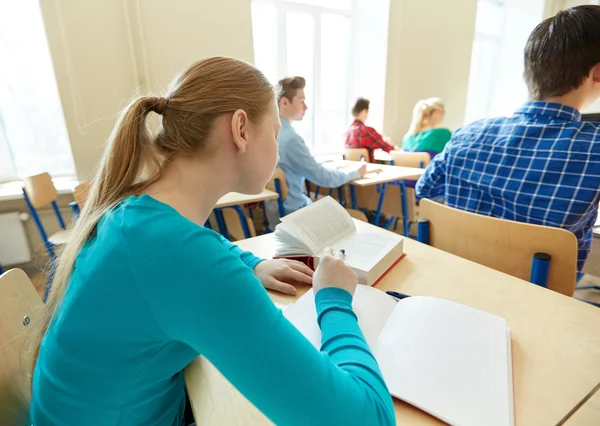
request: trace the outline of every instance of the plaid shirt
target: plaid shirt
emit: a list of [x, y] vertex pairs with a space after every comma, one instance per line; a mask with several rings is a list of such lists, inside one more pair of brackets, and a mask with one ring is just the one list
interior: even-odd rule
[[593, 236], [592, 229], [597, 217], [600, 197], [600, 126], [596, 123], [582, 122], [580, 113], [574, 109], [557, 103], [539, 102], [528, 102], [511, 117], [482, 120], [463, 127], [455, 133], [443, 152], [434, 159], [416, 185], [418, 198], [444, 198], [449, 206], [476, 213], [516, 221], [563, 228], [574, 233], [578, 241], [578, 271], [582, 269], [590, 249]]
[[359, 120], [355, 120], [346, 133], [345, 148], [363, 148], [367, 149], [370, 158], [369, 159], [370, 162], [375, 162], [374, 155], [374, 149], [381, 149], [388, 152], [394, 149], [393, 146], [385, 142], [383, 138], [376, 130], [371, 127], [367, 126]]

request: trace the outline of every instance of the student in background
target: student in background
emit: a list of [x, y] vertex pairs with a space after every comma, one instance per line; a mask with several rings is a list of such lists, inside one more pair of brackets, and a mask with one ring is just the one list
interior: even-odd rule
[[369, 156], [369, 162], [375, 162], [374, 155], [374, 150], [379, 149], [389, 152], [397, 147], [386, 142], [383, 136], [378, 133], [375, 129], [364, 124], [368, 117], [370, 101], [360, 97], [355, 103], [352, 109], [352, 115], [355, 119], [346, 133], [345, 148], [362, 148], [367, 149]]
[[[366, 165], [361, 166], [358, 170], [349, 172], [328, 169], [319, 164], [311, 154], [302, 137], [298, 135], [291, 125], [292, 122], [302, 120], [307, 109], [305, 102], [305, 79], [301, 77], [291, 77], [280, 80], [279, 114], [281, 121], [281, 130], [278, 137], [279, 154], [280, 158], [278, 167], [284, 171], [288, 189], [288, 194], [284, 204], [286, 215], [311, 204], [311, 200], [304, 193], [306, 179], [320, 187], [335, 188], [364, 176], [366, 172]], [[267, 216], [270, 226], [278, 224], [279, 214], [276, 201], [266, 202]]]
[[582, 122], [580, 111], [600, 97], [600, 6], [586, 5], [570, 8], [544, 21], [534, 29], [526, 44], [524, 77], [528, 87], [531, 100], [518, 109], [512, 117], [488, 119], [473, 123], [456, 131], [446, 149], [434, 159], [416, 185], [417, 196], [424, 198], [444, 197], [449, 206], [481, 214], [522, 222], [564, 228], [574, 233], [579, 242], [578, 269], [582, 270], [592, 242], [592, 227], [598, 215], [598, 205], [600, 198], [600, 126], [596, 123]]
[[431, 98], [424, 100], [420, 100], [415, 106], [413, 110], [413, 118], [409, 129], [404, 137], [402, 146], [403, 150], [413, 152], [427, 152], [433, 157], [442, 151], [451, 138], [451, 133], [448, 129], [439, 127], [444, 119], [445, 113], [445, 106], [443, 102], [440, 98]]
[[[32, 381], [31, 424], [38, 426], [61, 425], [182, 426], [186, 399], [183, 369], [200, 354], [206, 357], [242, 394], [277, 425], [395, 425], [393, 404], [376, 362], [362, 334], [351, 305], [358, 278], [343, 261], [343, 254], [326, 250], [314, 275], [304, 264], [282, 260], [263, 260], [243, 251], [203, 225], [221, 196], [233, 191], [249, 194], [260, 194], [273, 173], [277, 158], [277, 137], [280, 127], [274, 89], [260, 71], [244, 62], [229, 58], [212, 58], [195, 63], [175, 80], [165, 97], [138, 97], [127, 107], [114, 130], [84, 208], [57, 266], [48, 303]], [[289, 282], [312, 283], [324, 344], [320, 353], [282, 314], [271, 301], [264, 287], [290, 292]], [[146, 119], [149, 111], [162, 115], [162, 124], [156, 136], [147, 135]], [[290, 405], [302, 402], [302, 410], [292, 409]]]

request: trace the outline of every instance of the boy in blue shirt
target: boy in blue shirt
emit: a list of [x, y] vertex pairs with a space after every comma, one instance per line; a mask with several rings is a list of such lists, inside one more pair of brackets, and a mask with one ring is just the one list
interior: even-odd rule
[[419, 198], [444, 198], [448, 206], [476, 213], [510, 220], [567, 229], [575, 234], [578, 240], [578, 271], [582, 270], [592, 243], [592, 228], [597, 217], [600, 198], [600, 126], [596, 123], [582, 122], [580, 111], [600, 97], [600, 6], [585, 5], [562, 11], [538, 25], [530, 36], [525, 49], [525, 70], [524, 77], [529, 89], [531, 100], [523, 105], [513, 116], [482, 120], [466, 126], [456, 132], [442, 153], [436, 156], [416, 185], [416, 193]]
[[[279, 153], [280, 159], [277, 167], [281, 168], [284, 172], [288, 189], [288, 194], [284, 204], [286, 215], [311, 204], [311, 200], [303, 192], [306, 179], [319, 186], [331, 188], [335, 188], [364, 176], [366, 172], [366, 165], [361, 166], [357, 171], [345, 172], [338, 170], [327, 169], [315, 160], [302, 137], [297, 133], [291, 125], [292, 122], [302, 120], [307, 109], [305, 102], [305, 79], [301, 77], [283, 78], [279, 83], [281, 91], [279, 98], [279, 113], [282, 126], [278, 138]], [[267, 216], [271, 227], [279, 222], [279, 213], [276, 201], [267, 202]]]

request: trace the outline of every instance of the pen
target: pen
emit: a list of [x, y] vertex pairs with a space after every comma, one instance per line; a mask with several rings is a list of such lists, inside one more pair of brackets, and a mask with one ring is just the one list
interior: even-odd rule
[[387, 294], [396, 299], [399, 300], [410, 297], [410, 295], [405, 294], [393, 291], [386, 291], [386, 295]]

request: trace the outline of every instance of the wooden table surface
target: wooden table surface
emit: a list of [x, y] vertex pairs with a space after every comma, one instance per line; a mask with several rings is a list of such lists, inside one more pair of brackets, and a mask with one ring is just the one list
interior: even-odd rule
[[600, 392], [596, 391], [589, 400], [584, 403], [566, 422], [564, 426], [591, 426], [600, 424]]
[[374, 155], [373, 155], [375, 160], [387, 163], [391, 162], [393, 160], [391, 155], [381, 149], [378, 149], [374, 151]]
[[362, 187], [391, 182], [406, 179], [417, 178], [425, 172], [425, 169], [404, 167], [362, 162], [342, 160], [323, 163], [324, 167], [335, 169], [357, 170], [363, 164], [367, 164], [367, 174], [363, 178], [352, 181], [351, 184]]
[[[573, 409], [592, 393], [600, 383], [600, 309], [414, 241], [405, 238], [406, 257], [384, 277], [377, 287], [382, 290], [394, 290], [413, 295], [435, 296], [467, 305], [505, 318], [512, 331], [513, 374], [516, 426], [555, 425], [569, 417]], [[262, 425], [270, 423], [206, 361], [200, 358], [191, 365], [186, 373], [188, 388], [198, 423], [204, 425]], [[444, 423], [395, 398], [397, 425], [435, 425]], [[272, 257], [275, 248], [272, 233], [264, 236], [238, 242], [241, 247], [265, 258]], [[300, 287], [296, 297], [270, 293], [274, 303], [284, 308], [310, 288]]]
[[237, 205], [243, 205], [243, 204], [259, 202], [267, 200], [273, 200], [278, 198], [278, 193], [265, 189], [260, 194], [254, 195], [249, 195], [233, 192], [227, 194], [220, 199], [214, 208], [222, 208]]

